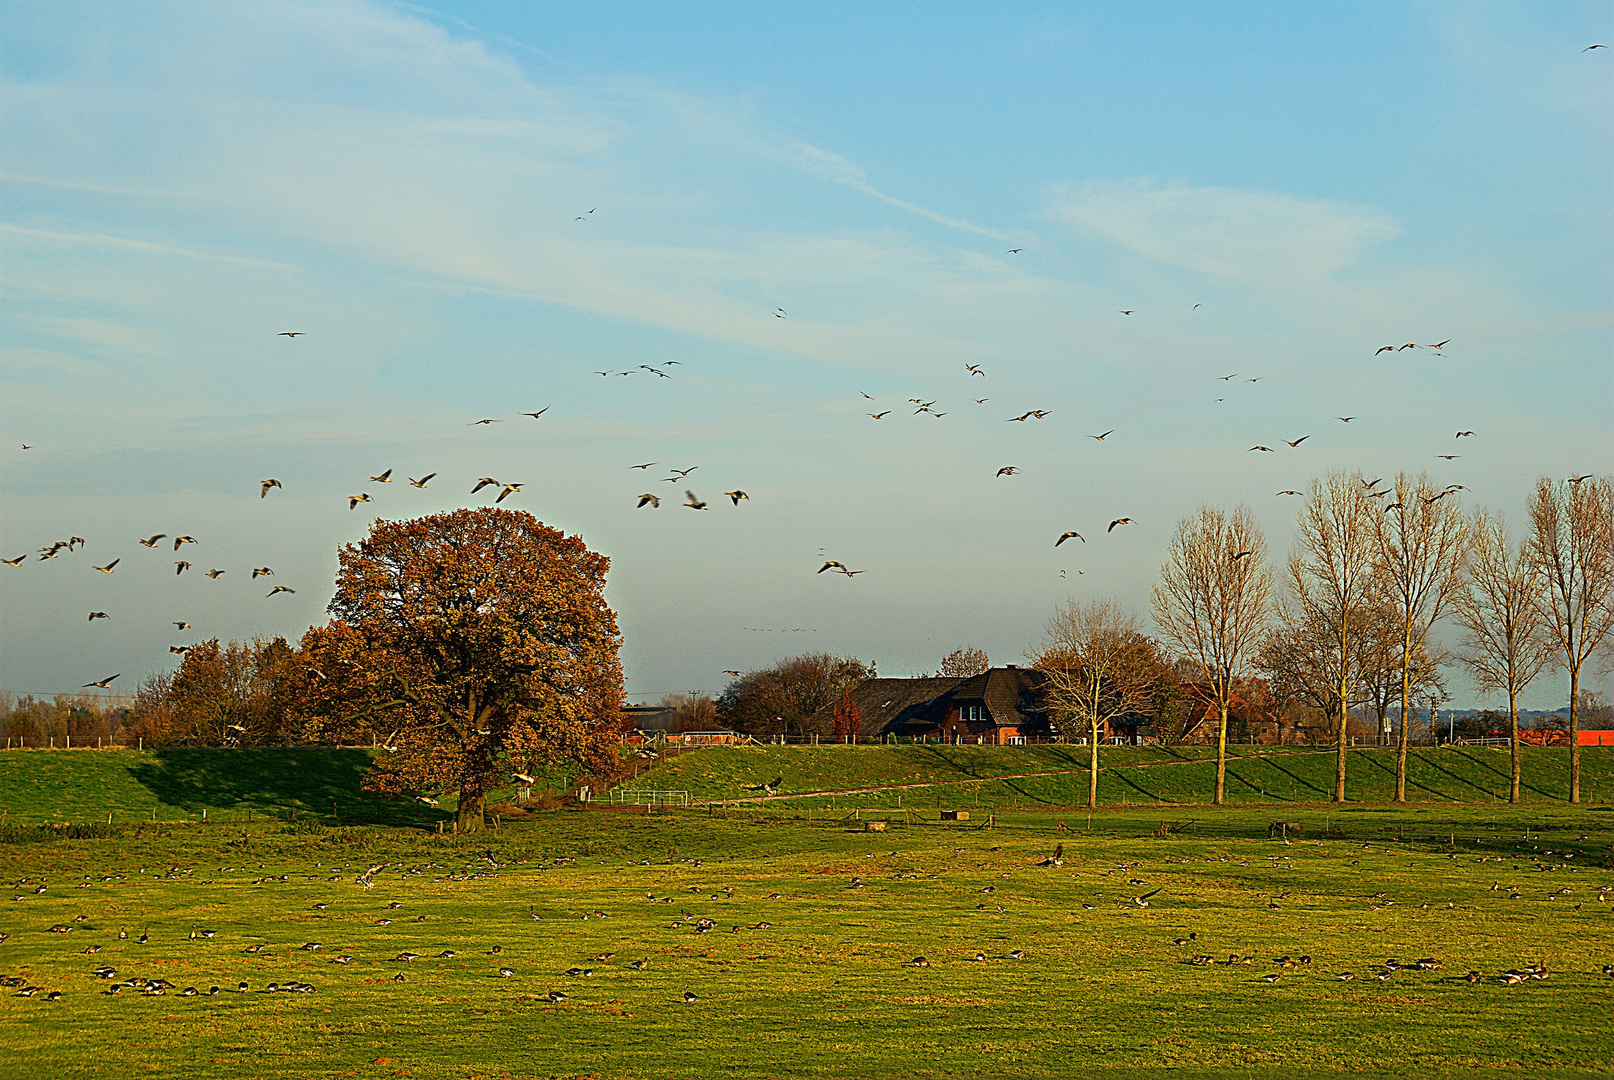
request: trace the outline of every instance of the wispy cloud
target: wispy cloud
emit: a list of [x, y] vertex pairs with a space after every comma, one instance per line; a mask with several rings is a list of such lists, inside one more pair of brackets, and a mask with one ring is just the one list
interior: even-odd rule
[[1398, 225], [1387, 215], [1372, 208], [1260, 190], [1161, 184], [1146, 180], [1088, 182], [1054, 188], [1047, 214], [1053, 219], [1097, 235], [1146, 258], [1230, 282], [1289, 287], [1298, 282], [1317, 282], [1332, 277], [1366, 249], [1401, 235]]
[[141, 240], [96, 233], [64, 233], [29, 228], [7, 224], [0, 224], [0, 232], [62, 244], [114, 247], [143, 252], [225, 263], [239, 266], [300, 272], [302, 268], [293, 264], [249, 257], [189, 249]]

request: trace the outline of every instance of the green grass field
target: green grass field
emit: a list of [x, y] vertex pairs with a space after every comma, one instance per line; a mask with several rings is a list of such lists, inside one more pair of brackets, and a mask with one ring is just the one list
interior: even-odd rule
[[[7, 820], [25, 790], [33, 820], [102, 822], [80, 828], [0, 826], [0, 869], [11, 887], [0, 913], [0, 973], [63, 996], [0, 994], [0, 1076], [262, 1077], [1117, 1076], [1605, 1076], [1614, 1070], [1614, 981], [1600, 971], [1614, 956], [1614, 881], [1614, 808], [1538, 798], [1524, 807], [1430, 799], [1417, 805], [1108, 806], [1093, 814], [994, 802], [993, 825], [908, 823], [909, 813], [794, 799], [668, 812], [552, 810], [470, 836], [440, 836], [414, 824], [333, 826], [319, 802], [353, 795], [337, 765], [313, 759], [198, 758], [162, 780], [125, 758], [126, 800], [142, 792], [174, 819], [109, 827], [70, 769], [112, 769], [113, 754], [3, 756]], [[704, 751], [655, 766], [732, 781], [730, 751]], [[129, 977], [174, 983], [162, 996], [107, 988]], [[1500, 971], [1539, 962], [1550, 977], [1503, 986]], [[1386, 959], [1440, 961], [1440, 966], [1377, 979]], [[848, 754], [863, 783], [913, 782], [911, 766], [884, 778]], [[1266, 838], [1274, 817], [1301, 826], [1292, 842]], [[295, 823], [242, 810], [305, 807]], [[292, 980], [314, 985], [308, 994], [266, 990]], [[888, 832], [864, 832], [861, 818], [888, 818]], [[1064, 866], [1036, 865], [1063, 843]], [[371, 891], [353, 879], [379, 863]], [[113, 981], [89, 973], [101, 963], [118, 969]], [[991, 775], [1025, 771], [1005, 757]], [[1291, 969], [1275, 958], [1310, 956]], [[244, 770], [260, 780], [222, 782]]]

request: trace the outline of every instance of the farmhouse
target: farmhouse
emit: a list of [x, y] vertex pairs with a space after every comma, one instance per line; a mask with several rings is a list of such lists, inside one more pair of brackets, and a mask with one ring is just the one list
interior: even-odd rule
[[[1011, 745], [1030, 740], [1046, 741], [1055, 733], [1041, 700], [1040, 689], [1043, 677], [1039, 671], [1009, 665], [968, 677], [877, 678], [865, 680], [849, 693], [861, 717], [859, 739], [878, 740], [890, 735], [962, 744]], [[811, 725], [833, 730], [833, 706], [815, 713]]]

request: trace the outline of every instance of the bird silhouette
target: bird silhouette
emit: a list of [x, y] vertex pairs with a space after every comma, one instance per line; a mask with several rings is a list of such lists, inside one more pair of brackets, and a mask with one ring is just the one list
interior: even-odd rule
[[81, 688], [89, 688], [93, 687], [105, 689], [109, 688], [111, 682], [120, 677], [122, 673], [107, 677], [101, 680], [86, 684]]
[[260, 499], [265, 498], [268, 492], [271, 488], [282, 488], [283, 486], [279, 480], [273, 478], [260, 481]]
[[686, 489], [686, 502], [681, 505], [697, 510], [702, 510], [706, 509], [708, 504], [705, 501], [699, 500], [693, 492]]
[[846, 568], [840, 561], [830, 560], [825, 562], [821, 569], [816, 573], [821, 574], [828, 570], [834, 569], [845, 572]]
[[1096, 435], [1090, 435], [1089, 437], [1097, 441], [1104, 441], [1116, 429], [1112, 429], [1102, 434]]
[[389, 468], [380, 474], [369, 478], [370, 482], [391, 483], [391, 474], [393, 469]]
[[192, 567], [192, 563], [181, 560], [176, 560], [174, 564], [176, 567], [176, 576], [180, 575], [186, 570]]
[[26, 554], [12, 559], [4, 559], [0, 561], [12, 567], [18, 567], [26, 560], [27, 556]]
[[1068, 539], [1075, 538], [1085, 543], [1085, 539], [1079, 532], [1073, 531], [1066, 531], [1060, 535], [1055, 544], [1056, 548]]
[[418, 479], [408, 478], [409, 485], [418, 489], [424, 489], [429, 481], [437, 475], [434, 471]]
[[303, 336], [305, 332], [281, 332], [275, 336], [286, 336], [293, 339], [298, 336]]
[[637, 508], [642, 508], [647, 504], [654, 508], [659, 508], [660, 502], [660, 498], [653, 494], [649, 493], [645, 493], [638, 496]]
[[1270, 448], [1263, 445], [1257, 445], [1250, 447], [1248, 452], [1258, 451], [1269, 452], [1273, 452]]
[[226, 571], [219, 569], [211, 569], [204, 575], [211, 579], [216, 579], [226, 573]]
[[632, 469], [646, 470], [656, 464], [656, 462], [651, 462], [629, 467]]
[[192, 624], [182, 621], [173, 621], [171, 625], [175, 626], [177, 630], [181, 631], [192, 628]]
[[891, 410], [886, 410], [879, 413], [873, 414], [868, 414], [872, 419], [880, 420], [890, 413]]
[[261, 576], [273, 576], [273, 570], [268, 567], [262, 567], [260, 568], [254, 568], [251, 572], [251, 576], [254, 580]]
[[995, 475], [999, 477], [1009, 475], [1014, 475], [1020, 472], [1019, 468], [1012, 466], [1004, 466], [997, 470]]
[[1469, 430], [1461, 431], [1456, 433], [1455, 438], [1470, 437], [1474, 436], [1476, 432]]
[[104, 573], [110, 574], [114, 573], [114, 569], [121, 559], [115, 559], [105, 566], [97, 566], [93, 568]]
[[523, 485], [522, 483], [501, 483], [502, 491], [495, 500], [496, 504], [501, 503], [506, 497], [515, 492], [519, 492]]
[[93, 621], [98, 618], [101, 619], [109, 619], [109, 613], [93, 611], [88, 614], [88, 621]]
[[1310, 436], [1308, 435], [1292, 441], [1288, 440], [1281, 440], [1283, 441], [1292, 448], [1297, 447], [1302, 442], [1306, 441]]
[[156, 534], [149, 538], [139, 540], [136, 542], [148, 548], [154, 548], [157, 541], [166, 537], [166, 534]]
[[197, 542], [195, 538], [187, 535], [174, 538], [174, 550], [177, 552], [182, 544], [196, 544]]
[[484, 418], [472, 423], [467, 426], [475, 426], [486, 425], [503, 421], [496, 419], [490, 419]]
[[537, 419], [549, 410], [550, 407], [546, 406], [546, 407], [535, 412], [525, 412], [519, 414], [524, 415]]
[[478, 479], [477, 483], [472, 489], [471, 494], [476, 494], [485, 487], [492, 486], [498, 486], [500, 482], [493, 478], [489, 477], [483, 477]]
[[1125, 525], [1133, 523], [1133, 520], [1128, 517], [1124, 517], [1112, 521], [1106, 530], [1107, 533], [1111, 531], [1118, 525]]
[[1275, 494], [1282, 496], [1299, 496], [1304, 494], [1302, 492], [1290, 489], [1286, 489]]
[[743, 490], [735, 489], [737, 490], [723, 492], [722, 494], [730, 498], [736, 507], [741, 499], [748, 500], [750, 496]]
[[375, 501], [366, 493], [362, 493], [357, 496], [349, 496], [350, 504], [350, 510], [355, 508], [359, 503], [367, 503]]

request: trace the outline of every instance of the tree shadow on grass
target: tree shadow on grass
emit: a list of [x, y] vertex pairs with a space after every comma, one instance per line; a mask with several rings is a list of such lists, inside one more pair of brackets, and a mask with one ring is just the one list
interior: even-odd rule
[[253, 748], [249, 749], [171, 748], [154, 751], [129, 766], [130, 774], [164, 804], [192, 812], [226, 810], [297, 811], [350, 824], [431, 825], [446, 815], [413, 801], [380, 796], [363, 789], [362, 784], [371, 766], [371, 755], [362, 749], [326, 748]]

